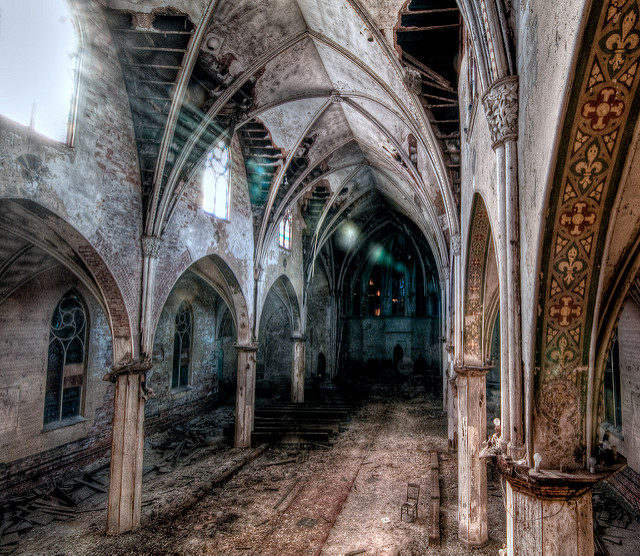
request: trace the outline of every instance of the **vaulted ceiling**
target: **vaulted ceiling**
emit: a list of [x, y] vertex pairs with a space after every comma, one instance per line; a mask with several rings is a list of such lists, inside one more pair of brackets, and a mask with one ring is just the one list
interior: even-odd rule
[[161, 234], [186, 184], [194, 177], [211, 145], [238, 134], [247, 171], [255, 228], [256, 258], [259, 262], [283, 215], [295, 202], [300, 204], [307, 227], [304, 250], [310, 258], [340, 224], [355, 213], [383, 213], [389, 204], [412, 220], [424, 234], [439, 262], [446, 265], [449, 237], [458, 231], [459, 137], [456, 60], [459, 41], [459, 16], [455, 0], [224, 0], [205, 2], [182, 0], [171, 2], [171, 9], [159, 0], [105, 0], [106, 12], [125, 76], [136, 132], [144, 192], [147, 234]]

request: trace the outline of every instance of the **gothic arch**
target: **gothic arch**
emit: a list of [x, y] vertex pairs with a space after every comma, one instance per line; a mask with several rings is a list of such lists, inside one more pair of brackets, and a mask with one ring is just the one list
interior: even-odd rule
[[274, 280], [267, 292], [264, 299], [260, 313], [260, 318], [262, 317], [267, 299], [270, 295], [275, 295], [283, 304], [287, 311], [291, 328], [293, 334], [299, 334], [303, 332], [303, 327], [302, 323], [300, 307], [297, 295], [293, 286], [289, 278], [283, 274]]
[[[250, 325], [248, 307], [240, 285], [235, 275], [227, 263], [219, 255], [211, 254], [203, 257], [190, 265], [181, 275], [185, 272], [190, 271], [210, 285], [226, 304], [229, 310], [235, 326], [237, 335], [237, 343], [241, 345], [250, 345], [253, 339]], [[163, 307], [171, 290], [161, 302]], [[154, 332], [157, 325], [157, 317], [154, 323]]]
[[[106, 262], [86, 238], [72, 226], [55, 213], [30, 200], [2, 199], [0, 203], [0, 233], [20, 241], [30, 249], [36, 248], [46, 254], [53, 260], [63, 265], [78, 278], [99, 303], [107, 316], [112, 335], [113, 347], [113, 359], [116, 364], [134, 356], [137, 349], [133, 342], [130, 317], [119, 286]], [[17, 257], [22, 256], [24, 248], [19, 252], [13, 254]], [[35, 270], [30, 276], [36, 276]]]
[[639, 5], [635, 0], [621, 2], [594, 3], [586, 17], [585, 29], [578, 49], [574, 75], [566, 105], [548, 193], [544, 239], [540, 253], [540, 278], [537, 296], [540, 309], [537, 319], [533, 388], [535, 401], [533, 439], [535, 451], [545, 451], [546, 466], [574, 468], [584, 466], [592, 433], [593, 365], [595, 332], [598, 322], [599, 293], [602, 288], [602, 267], [607, 237], [611, 230], [609, 216], [613, 206], [640, 107], [639, 80], [640, 50], [624, 43], [622, 49], [610, 49], [608, 40], [622, 34], [640, 37]]
[[[466, 278], [466, 287], [464, 299], [463, 360], [465, 364], [481, 366], [487, 363], [487, 346], [490, 342], [492, 323], [488, 318], [491, 304], [495, 305], [498, 288], [497, 267], [493, 242], [492, 229], [488, 213], [483, 199], [480, 194], [476, 193], [472, 202], [468, 240], [467, 258], [465, 274]], [[492, 275], [496, 277], [491, 283], [486, 281], [489, 268], [496, 269]]]

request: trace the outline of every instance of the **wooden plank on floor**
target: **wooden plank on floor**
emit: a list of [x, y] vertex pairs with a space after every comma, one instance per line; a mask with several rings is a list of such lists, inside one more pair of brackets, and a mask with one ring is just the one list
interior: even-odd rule
[[437, 451], [430, 451], [430, 473], [431, 495], [430, 514], [428, 520], [428, 526], [429, 546], [435, 546], [440, 544], [440, 524], [439, 520], [440, 506], [440, 491], [439, 480], [438, 457]]

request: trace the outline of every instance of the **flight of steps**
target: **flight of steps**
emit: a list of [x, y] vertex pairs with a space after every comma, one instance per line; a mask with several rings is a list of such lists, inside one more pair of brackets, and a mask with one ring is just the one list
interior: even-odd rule
[[[253, 444], [270, 443], [290, 443], [329, 444], [332, 438], [338, 434], [341, 423], [347, 419], [349, 412], [349, 407], [343, 405], [331, 406], [314, 403], [290, 403], [274, 402], [258, 406], [256, 409], [252, 439]], [[225, 436], [233, 437], [234, 424], [224, 428]]]

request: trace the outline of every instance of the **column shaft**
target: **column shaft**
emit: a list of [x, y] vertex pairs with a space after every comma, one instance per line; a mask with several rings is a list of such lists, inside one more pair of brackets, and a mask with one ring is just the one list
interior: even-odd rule
[[507, 481], [506, 491], [507, 517], [507, 535], [508, 555], [513, 556], [559, 556], [590, 555], [594, 553], [592, 501], [591, 490], [572, 498], [570, 494], [565, 498], [551, 498], [517, 490]]
[[305, 338], [293, 337], [293, 358], [292, 369], [291, 392], [291, 401], [294, 403], [304, 403], [305, 372], [305, 356], [306, 352], [305, 345]]
[[458, 368], [457, 386], [458, 398], [458, 522], [459, 538], [469, 546], [481, 546], [488, 541], [487, 524], [487, 516], [486, 461], [478, 456], [486, 436], [486, 369], [479, 368], [473, 370], [468, 367]]
[[523, 440], [524, 436], [523, 425], [523, 395], [521, 331], [520, 267], [519, 216], [519, 192], [517, 178], [517, 160], [516, 141], [512, 139], [505, 141], [505, 167], [507, 226], [507, 249], [506, 254], [508, 275], [507, 279], [509, 350], [509, 409], [510, 415], [509, 424], [510, 430], [509, 455], [515, 459], [520, 459], [524, 454]]
[[237, 382], [236, 399], [235, 422], [235, 435], [234, 446], [240, 448], [247, 448], [251, 446], [251, 436], [253, 429], [253, 424], [255, 401], [256, 357], [257, 348], [254, 346], [244, 346], [236, 345], [237, 353]]
[[144, 446], [144, 414], [145, 400], [142, 390], [144, 379], [144, 374], [120, 374], [116, 378], [111, 460], [110, 481], [108, 496], [107, 534], [117, 534], [137, 529], [140, 525], [143, 454]]

